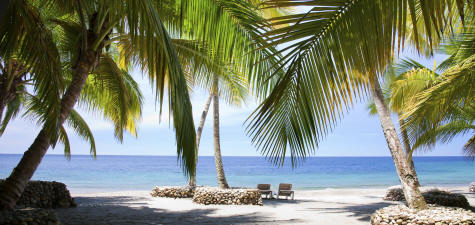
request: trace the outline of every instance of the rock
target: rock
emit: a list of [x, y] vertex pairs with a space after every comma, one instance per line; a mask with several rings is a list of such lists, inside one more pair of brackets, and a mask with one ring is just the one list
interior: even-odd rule
[[475, 182], [472, 182], [469, 186], [469, 192], [475, 192]]
[[193, 202], [206, 205], [211, 204], [241, 205], [263, 205], [261, 195], [257, 189], [234, 188], [226, 189], [222, 189], [211, 187], [201, 187], [196, 189], [193, 198]]
[[[468, 201], [465, 196], [461, 194], [451, 193], [449, 190], [445, 189], [430, 187], [421, 187], [420, 189], [424, 198], [428, 204], [435, 204], [443, 206], [447, 206], [465, 208], [469, 208], [470, 206]], [[400, 186], [393, 186], [388, 188], [385, 195], [383, 199], [391, 201], [405, 201], [404, 194]]]
[[157, 186], [152, 190], [151, 195], [153, 197], [160, 197], [179, 198], [192, 198], [194, 194], [195, 190], [196, 187], [186, 186]]
[[372, 214], [370, 221], [372, 225], [395, 224], [419, 224], [417, 225], [426, 224], [441, 225], [458, 224], [475, 225], [475, 213], [465, 209], [441, 206], [429, 204], [427, 210], [417, 210], [411, 209], [404, 205], [395, 205], [383, 208]]
[[[28, 207], [37, 208], [64, 208], [75, 207], [76, 205], [73, 198], [71, 196], [69, 191], [64, 183], [57, 182], [53, 181], [30, 181], [25, 188], [25, 189], [16, 205], [17, 208], [24, 208]], [[5, 181], [0, 178], [0, 185]]]
[[14, 224], [31, 225], [60, 225], [59, 221], [54, 210], [50, 209], [34, 208], [25, 208], [21, 209], [17, 209], [12, 211], [0, 211], [0, 224], [9, 224], [16, 225]]

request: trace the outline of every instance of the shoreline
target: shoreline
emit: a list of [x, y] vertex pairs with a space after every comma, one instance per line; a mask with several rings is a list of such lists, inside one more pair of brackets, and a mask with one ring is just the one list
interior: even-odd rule
[[[84, 194], [71, 194], [78, 205], [77, 208], [61, 209], [56, 210], [58, 216], [63, 225], [98, 224], [184, 224], [298, 224], [334, 225], [345, 224], [368, 225], [371, 214], [376, 210], [390, 205], [401, 204], [400, 202], [384, 201], [383, 198], [386, 188], [350, 188], [342, 189], [328, 188], [321, 190], [295, 190], [295, 200], [280, 200], [264, 199], [264, 206], [244, 205], [202, 205], [194, 203], [189, 199], [181, 199], [150, 197], [150, 191], [120, 191]], [[472, 206], [475, 206], [475, 193], [468, 193], [467, 187], [448, 188], [455, 193], [463, 193], [467, 198]]]
[[[149, 189], [132, 189], [134, 188], [128, 189], [112, 189], [90, 188], [83, 189], [85, 188], [72, 188], [68, 186], [68, 188], [71, 194], [79, 195], [88, 194], [115, 193], [126, 192], [133, 192], [137, 191], [141, 192], [143, 191], [147, 191], [151, 192], [154, 187], [159, 186], [180, 186], [180, 185], [160, 185], [156, 185]], [[352, 186], [328, 187], [319, 187], [313, 188], [315, 187], [305, 188], [293, 188], [293, 190], [306, 192], [310, 191], [333, 190], [333, 189], [337, 190], [344, 189], [356, 189], [360, 190], [371, 189], [382, 189], [386, 190], [389, 187], [398, 185], [391, 185], [381, 186], [356, 186], [350, 187]], [[465, 185], [459, 184], [431, 184], [421, 186], [423, 187], [434, 187], [438, 188], [459, 190], [468, 189], [469, 183]], [[271, 188], [273, 191], [277, 191], [277, 187], [275, 186]], [[208, 187], [218, 187], [214, 186], [202, 185]], [[242, 187], [251, 189], [252, 187]], [[181, 185], [182, 187], [187, 185]]]

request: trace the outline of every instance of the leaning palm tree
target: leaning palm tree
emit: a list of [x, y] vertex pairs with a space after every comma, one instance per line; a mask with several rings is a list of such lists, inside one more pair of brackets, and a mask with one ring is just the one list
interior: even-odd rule
[[[85, 85], [82, 96], [79, 100], [83, 109], [88, 110], [93, 110], [102, 113], [105, 119], [114, 123], [117, 138], [122, 142], [123, 136], [123, 131], [126, 130], [133, 135], [136, 135], [135, 125], [141, 114], [142, 96], [137, 84], [128, 72], [121, 70], [116, 70], [108, 59], [102, 61], [91, 74]], [[29, 83], [34, 75], [29, 73], [26, 69], [22, 71], [22, 75], [18, 77], [19, 72], [10, 73], [6, 71], [0, 75], [7, 79], [11, 76], [18, 76], [12, 83], [10, 92], [5, 106], [6, 110], [4, 117], [0, 117], [0, 136], [2, 136], [10, 121], [14, 119], [18, 115], [22, 108], [24, 108], [24, 113], [21, 117], [31, 118], [41, 125], [41, 119], [46, 113], [47, 105], [36, 96], [27, 90], [34, 90], [33, 84]], [[87, 125], [80, 115], [73, 109], [67, 120], [69, 125], [84, 139], [90, 142], [91, 146], [91, 153], [95, 156], [96, 150], [92, 133]], [[70, 157], [69, 141], [63, 127], [60, 127], [60, 140], [65, 146], [65, 152], [66, 156]], [[71, 74], [64, 70], [65, 82], [71, 82]], [[3, 63], [3, 68], [16, 68], [7, 63]], [[69, 36], [75, 36], [72, 32]], [[20, 71], [18, 68], [13, 70]]]
[[[167, 85], [170, 110], [173, 115], [177, 144], [177, 152], [183, 163], [185, 173], [194, 174], [195, 133], [191, 115], [191, 108], [181, 67], [174, 47], [166, 28], [174, 34], [181, 34], [182, 28], [187, 28], [183, 33], [206, 43], [212, 49], [221, 49], [222, 57], [227, 64], [238, 59], [245, 67], [245, 73], [257, 81], [265, 79], [255, 75], [271, 72], [273, 64], [259, 62], [273, 54], [273, 49], [262, 49], [249, 53], [261, 45], [251, 42], [251, 37], [259, 37], [255, 24], [260, 19], [248, 13], [251, 7], [247, 1], [220, 1], [212, 0], [188, 1], [176, 0], [166, 1], [136, 0], [124, 2], [120, 1], [36, 1], [16, 0], [9, 3], [7, 11], [0, 24], [0, 57], [4, 57], [15, 51], [19, 51], [20, 58], [32, 65], [37, 79], [36, 89], [41, 100], [46, 102], [48, 114], [43, 118], [43, 129], [25, 154], [16, 169], [3, 185], [0, 197], [0, 209], [12, 208], [50, 145], [55, 145], [57, 138], [57, 127], [63, 123], [77, 101], [89, 74], [102, 59], [101, 54], [111, 46], [117, 46], [119, 57], [112, 57], [114, 62], [118, 62], [118, 68], [127, 69], [127, 65], [137, 65], [147, 72], [157, 94], [157, 100], [162, 102]], [[73, 21], [82, 25], [77, 40], [66, 45], [71, 49], [67, 52], [71, 62], [72, 81], [67, 86], [61, 78], [61, 59], [52, 37], [51, 28], [42, 23], [49, 14], [64, 29], [68, 29], [67, 22]], [[48, 88], [51, 84], [65, 92], [61, 92]], [[259, 86], [260, 92], [267, 89]]]
[[[54, 146], [58, 138], [58, 128], [62, 125], [68, 117], [81, 95], [89, 75], [104, 58], [102, 56], [109, 45], [116, 45], [120, 48], [119, 39], [126, 37], [133, 43], [135, 62], [148, 72], [150, 80], [155, 83], [156, 90], [162, 97], [166, 80], [169, 90], [170, 111], [172, 111], [176, 133], [178, 155], [183, 157], [185, 172], [193, 173], [195, 142], [195, 134], [190, 103], [183, 74], [171, 42], [156, 6], [150, 0], [138, 1], [118, 1], [51, 1], [44, 4], [52, 8], [58, 18], [66, 18], [62, 21], [77, 21], [81, 26], [80, 35], [76, 42], [70, 43], [71, 70], [72, 80], [67, 86], [61, 79], [61, 75], [56, 77], [58, 87], [65, 85], [65, 93], [55, 92], [53, 87], [48, 91], [47, 86], [57, 83], [40, 83], [36, 86], [45, 93], [40, 93], [41, 101], [49, 100], [47, 105], [51, 109], [43, 121], [43, 127], [33, 143], [25, 153], [16, 168], [0, 188], [0, 209], [12, 209], [51, 144]], [[19, 0], [11, 2], [0, 26], [0, 53], [2, 57], [14, 51], [20, 51], [20, 55], [28, 62], [34, 62], [38, 56], [45, 54], [33, 48], [23, 49], [36, 40], [30, 40], [40, 35], [51, 35], [51, 28], [44, 25], [41, 18], [42, 14], [35, 5]], [[46, 62], [43, 66], [49, 70], [49, 65], [57, 65], [53, 68], [59, 67], [59, 56], [54, 62]], [[59, 55], [54, 43], [48, 46], [49, 51]], [[65, 29], [69, 28], [63, 23], [57, 23]], [[115, 64], [114, 58], [110, 61]]]
[[[412, 153], [411, 149], [412, 150], [407, 131], [405, 125], [405, 120], [401, 118], [402, 113], [400, 107], [395, 106], [390, 104], [391, 103], [391, 83], [398, 79], [401, 79], [402, 75], [396, 75], [396, 70], [395, 65], [391, 64], [385, 72], [383, 76], [385, 80], [384, 84], [387, 86], [382, 89], [383, 91], [385, 103], [387, 104], [389, 109], [393, 112], [397, 114], [400, 134], [406, 155], [410, 155]], [[413, 177], [414, 177], [416, 185], [420, 186], [413, 161], [411, 158], [410, 165], [410, 169]], [[377, 110], [374, 101], [371, 101], [367, 106], [370, 115], [377, 115]], [[410, 61], [404, 60], [402, 62], [408, 62]]]
[[387, 143], [396, 166], [396, 170], [409, 207], [419, 209], [426, 209], [426, 204], [411, 173], [407, 157], [398, 137], [378, 81], [394, 54], [395, 49], [402, 50], [406, 44], [412, 44], [420, 53], [431, 53], [433, 48], [438, 46], [441, 37], [464, 22], [465, 17], [473, 17], [474, 10], [471, 3], [465, 6], [458, 1], [426, 1], [408, 0], [386, 1], [381, 0], [339, 1], [303, 1], [271, 0], [265, 2], [265, 7], [277, 8], [291, 6], [295, 7], [302, 6], [311, 7], [308, 12], [273, 18], [268, 22], [272, 25], [283, 23], [290, 23], [294, 26], [279, 28], [263, 34], [270, 46], [285, 44], [277, 53], [284, 54], [276, 66], [284, 71], [285, 75], [281, 76], [272, 91], [259, 107], [248, 122], [248, 132], [256, 146], [275, 163], [282, 164], [286, 155], [290, 155], [291, 163], [298, 163], [299, 159], [313, 153], [319, 142], [335, 125], [356, 99], [370, 93], [373, 97]]

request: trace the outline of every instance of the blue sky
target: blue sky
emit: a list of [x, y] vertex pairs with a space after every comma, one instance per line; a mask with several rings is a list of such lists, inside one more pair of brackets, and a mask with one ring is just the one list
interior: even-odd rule
[[[139, 83], [145, 98], [142, 120], [138, 129], [138, 138], [126, 135], [122, 144], [115, 140], [112, 125], [99, 116], [80, 109], [79, 110], [93, 131], [95, 137], [98, 155], [176, 155], [174, 134], [172, 129], [169, 125], [167, 112], [162, 114], [161, 123], [159, 123], [159, 114], [155, 102], [155, 98], [148, 80], [142, 78], [141, 72], [137, 70], [132, 73]], [[377, 116], [369, 116], [366, 109], [366, 102], [360, 102], [353, 107], [330, 134], [319, 143], [319, 147], [315, 152], [315, 156], [390, 156]], [[256, 156], [260, 155], [250, 142], [250, 138], [245, 135], [245, 130], [243, 123], [256, 107], [257, 103], [251, 100], [247, 105], [236, 107], [225, 105], [222, 100], [220, 109], [221, 117], [221, 149], [223, 156]], [[35, 123], [23, 118], [18, 118], [11, 123], [0, 140], [0, 153], [23, 153], [32, 142], [39, 130]], [[461, 149], [467, 137], [461, 137], [449, 144], [437, 145], [433, 151], [416, 153], [416, 155], [432, 156], [441, 155], [462, 155]], [[208, 156], [213, 155], [212, 126], [211, 115], [211, 108], [202, 135], [199, 156]], [[195, 124], [197, 124], [207, 96], [206, 92], [202, 90], [196, 90], [191, 94]], [[88, 144], [69, 131], [72, 149], [72, 154], [89, 154], [89, 148]], [[420, 60], [428, 67], [433, 68], [434, 59], [425, 60], [410, 52], [405, 52], [402, 57], [408, 56]], [[62, 154], [63, 150], [62, 146], [58, 146], [54, 150], [49, 149], [48, 154]], [[438, 55], [435, 58], [438, 64], [446, 56]], [[168, 108], [165, 102], [164, 109]]]

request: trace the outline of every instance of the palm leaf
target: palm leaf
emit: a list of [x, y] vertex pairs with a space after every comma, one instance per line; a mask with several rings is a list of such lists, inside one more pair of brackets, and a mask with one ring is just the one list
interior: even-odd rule
[[46, 106], [48, 109], [41, 119], [46, 125], [45, 128], [54, 141], [57, 131], [57, 119], [59, 114], [60, 96], [64, 86], [61, 71], [60, 57], [50, 30], [46, 26], [43, 22], [45, 15], [40, 14], [39, 10], [27, 1], [20, 0], [10, 2], [5, 14], [0, 23], [0, 56], [5, 59], [11, 58], [14, 55], [28, 66], [28, 70], [33, 75], [34, 89], [40, 99], [49, 103]]

